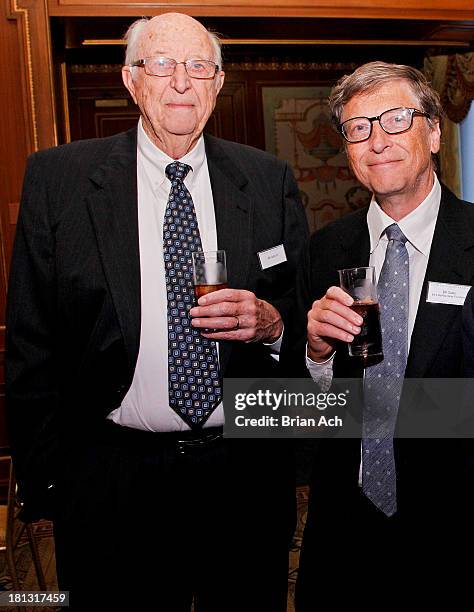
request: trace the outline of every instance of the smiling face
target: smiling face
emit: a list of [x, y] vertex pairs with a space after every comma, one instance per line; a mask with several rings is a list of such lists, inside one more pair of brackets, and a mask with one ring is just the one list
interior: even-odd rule
[[[184, 65], [178, 65], [173, 75], [165, 77], [148, 76], [143, 68], [133, 68], [133, 74], [128, 66], [123, 67], [122, 74], [124, 83], [141, 112], [144, 128], [147, 134], [155, 144], [172, 158], [178, 159], [191, 150], [202, 132], [207, 121], [215, 106], [217, 95], [221, 88], [224, 80], [224, 71], [219, 71], [214, 79], [195, 79], [187, 75]], [[215, 61], [214, 49], [208, 34], [204, 27], [191, 17], [180, 14], [167, 14], [151, 19], [143, 30], [138, 47], [138, 55], [134, 60], [154, 56], [164, 56], [180, 62], [190, 59], [202, 59]]]
[[[415, 116], [411, 129], [401, 134], [389, 135], [384, 132], [377, 121], [373, 122], [372, 134], [367, 141], [345, 145], [351, 168], [360, 182], [373, 192], [380, 206], [394, 219], [398, 220], [416, 208], [428, 196], [433, 184], [433, 165], [431, 154], [439, 152], [440, 142], [440, 134], [439, 121], [431, 125], [426, 118]], [[341, 121], [360, 116], [372, 117], [378, 116], [386, 110], [402, 106], [421, 110], [420, 104], [407, 81], [399, 79], [382, 85], [371, 93], [355, 95], [344, 107]]]

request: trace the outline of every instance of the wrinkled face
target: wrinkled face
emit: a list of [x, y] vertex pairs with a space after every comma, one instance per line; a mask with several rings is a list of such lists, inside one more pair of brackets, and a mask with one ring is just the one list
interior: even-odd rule
[[[351, 168], [359, 181], [374, 193], [379, 201], [384, 198], [397, 195], [404, 195], [422, 201], [426, 196], [426, 186], [432, 184], [432, 174], [433, 170], [431, 154], [439, 151], [440, 143], [440, 132], [439, 123], [430, 126], [426, 117], [415, 116], [410, 130], [400, 134], [389, 135], [384, 132], [377, 121], [373, 122], [372, 134], [368, 140], [360, 143], [346, 143], [346, 149]], [[399, 79], [383, 85], [373, 92], [354, 96], [344, 107], [342, 121], [359, 116], [373, 117], [378, 116], [384, 111], [401, 106], [422, 110], [416, 97], [407, 81]]]
[[[147, 75], [144, 69], [139, 67], [133, 68], [134, 75], [125, 68], [123, 74], [125, 84], [140, 109], [147, 131], [153, 133], [161, 142], [167, 142], [175, 137], [187, 136], [193, 139], [200, 135], [215, 105], [217, 95], [223, 85], [224, 73], [220, 70], [214, 79], [204, 80], [192, 78], [187, 75], [184, 65], [178, 65], [172, 76], [160, 77]], [[162, 56], [174, 59], [179, 62], [191, 59], [202, 59], [215, 61], [214, 51], [206, 31], [200, 23], [185, 15], [172, 14], [158, 17], [150, 21], [142, 35], [136, 60], [152, 56]]]

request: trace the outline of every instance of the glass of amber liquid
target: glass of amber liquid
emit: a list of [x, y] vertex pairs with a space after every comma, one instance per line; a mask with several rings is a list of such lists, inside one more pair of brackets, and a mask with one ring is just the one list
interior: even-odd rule
[[192, 253], [193, 265], [193, 272], [196, 300], [204, 295], [227, 287], [226, 255], [224, 250], [196, 252]]
[[377, 294], [377, 290], [374, 266], [339, 270], [340, 286], [345, 291], [355, 300], [351, 307], [363, 320], [360, 333], [354, 336], [354, 340], [348, 346], [350, 356], [364, 359], [365, 361], [383, 357], [381, 328], [380, 321], [380, 311]]

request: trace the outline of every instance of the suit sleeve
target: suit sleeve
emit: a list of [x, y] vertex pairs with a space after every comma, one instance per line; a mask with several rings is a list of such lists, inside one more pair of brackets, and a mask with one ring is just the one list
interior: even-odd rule
[[306, 364], [307, 320], [307, 314], [315, 297], [312, 290], [311, 269], [311, 249], [314, 238], [314, 234], [312, 240], [306, 241], [300, 253], [296, 268], [295, 281], [295, 304], [288, 327], [285, 332], [280, 358], [284, 369], [291, 377], [308, 377], [309, 373]]
[[283, 320], [286, 329], [289, 325], [294, 314], [295, 302], [295, 279], [298, 263], [303, 248], [306, 244], [309, 234], [308, 226], [305, 212], [301, 200], [298, 187], [293, 173], [288, 164], [285, 164], [282, 195], [284, 223], [283, 236], [283, 242], [287, 259], [290, 265], [293, 275], [287, 289], [277, 298], [273, 300], [269, 300], [279, 312]]
[[47, 170], [42, 167], [39, 156], [33, 155], [28, 161], [24, 183], [10, 272], [6, 320], [6, 400], [8, 432], [20, 498], [23, 503], [23, 519], [32, 520], [51, 515], [54, 490], [54, 457], [57, 451], [58, 427], [58, 394], [55, 365], [55, 276], [54, 239], [48, 212]]

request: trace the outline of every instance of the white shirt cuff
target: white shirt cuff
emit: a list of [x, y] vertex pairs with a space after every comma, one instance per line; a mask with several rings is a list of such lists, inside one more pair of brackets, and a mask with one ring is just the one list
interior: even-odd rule
[[269, 347], [273, 357], [278, 361], [284, 334], [284, 324], [283, 326], [282, 333], [276, 341], [272, 343], [262, 343], [266, 346]]
[[323, 392], [328, 391], [332, 383], [333, 375], [333, 361], [335, 354], [335, 350], [332, 354], [326, 361], [319, 363], [313, 361], [308, 355], [308, 345], [306, 345], [306, 366], [314, 382], [317, 383]]

